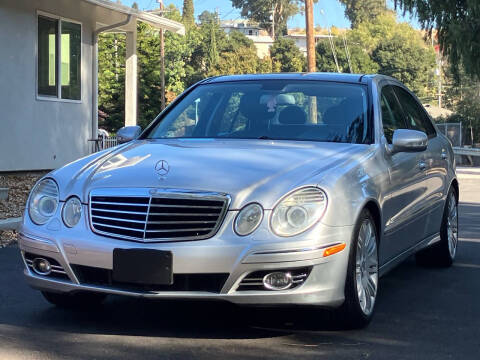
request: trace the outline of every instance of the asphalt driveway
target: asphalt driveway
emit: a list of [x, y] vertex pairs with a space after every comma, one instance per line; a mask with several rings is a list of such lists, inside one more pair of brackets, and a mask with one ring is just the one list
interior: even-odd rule
[[18, 250], [14, 247], [0, 249], [0, 359], [160, 359], [212, 358], [273, 359], [300, 357], [304, 358], [349, 359], [480, 359], [480, 196], [476, 193], [480, 186], [480, 180], [472, 178], [462, 181], [462, 200], [460, 212], [460, 241], [456, 264], [450, 269], [419, 268], [412, 258], [380, 280], [376, 317], [367, 329], [355, 331], [344, 331], [336, 329], [334, 320], [325, 312], [316, 314], [304, 309], [261, 309], [241, 308], [225, 303], [211, 303], [148, 301], [117, 297], [111, 297], [102, 308], [94, 312], [71, 312], [54, 308], [45, 302], [41, 296], [24, 283]]

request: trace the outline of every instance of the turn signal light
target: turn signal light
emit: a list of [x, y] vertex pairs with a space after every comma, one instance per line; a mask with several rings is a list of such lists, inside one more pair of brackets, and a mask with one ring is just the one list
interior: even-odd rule
[[323, 257], [326, 257], [337, 253], [345, 249], [346, 245], [347, 244], [343, 243], [341, 244], [335, 245], [328, 248], [324, 250]]

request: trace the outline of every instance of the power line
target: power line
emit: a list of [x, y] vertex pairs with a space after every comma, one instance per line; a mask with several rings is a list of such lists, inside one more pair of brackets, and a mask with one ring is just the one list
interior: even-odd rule
[[328, 35], [330, 45], [332, 53], [337, 70], [337, 72], [341, 73], [337, 57], [335, 47], [332, 36], [331, 29], [328, 23], [328, 18], [327, 18], [323, 9], [321, 9], [320, 12], [323, 16], [324, 14], [327, 23]]
[[347, 59], [350, 72], [351, 73], [353, 73], [352, 68], [350, 53], [348, 47], [346, 36], [346, 33], [344, 33], [343, 36], [344, 45]]
[[224, 15], [221, 19], [222, 20], [223, 20], [235, 10], [233, 7], [231, 10]]

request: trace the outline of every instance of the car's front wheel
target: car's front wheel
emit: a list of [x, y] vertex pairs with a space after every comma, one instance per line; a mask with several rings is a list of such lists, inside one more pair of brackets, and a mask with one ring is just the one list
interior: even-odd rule
[[378, 286], [378, 246], [377, 232], [375, 222], [370, 212], [365, 208], [361, 214], [355, 227], [350, 250], [347, 276], [345, 286], [345, 302], [339, 310], [339, 314], [345, 326], [351, 328], [360, 328], [366, 326], [370, 321], [373, 315]]
[[59, 307], [73, 309], [77, 308], [81, 309], [98, 306], [105, 300], [106, 296], [105, 294], [89, 292], [64, 293], [56, 293], [52, 292], [42, 291], [42, 294], [46, 300], [50, 303]]

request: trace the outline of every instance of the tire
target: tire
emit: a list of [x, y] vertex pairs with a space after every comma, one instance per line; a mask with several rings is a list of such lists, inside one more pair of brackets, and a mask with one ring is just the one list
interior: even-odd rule
[[417, 264], [424, 266], [431, 266], [448, 267], [452, 265], [455, 259], [458, 245], [458, 195], [455, 189], [451, 188], [448, 193], [446, 202], [444, 208], [440, 231], [440, 241], [428, 248], [422, 250], [416, 254], [416, 258]]
[[43, 297], [50, 303], [58, 307], [72, 309], [86, 309], [96, 307], [100, 305], [105, 299], [107, 295], [105, 294], [90, 292], [78, 292], [70, 294], [71, 293], [56, 293], [52, 292], [42, 291]]
[[368, 210], [364, 208], [355, 226], [351, 243], [345, 288], [345, 302], [337, 311], [343, 327], [352, 329], [357, 328], [362, 328], [368, 325], [373, 316], [378, 287], [378, 233], [375, 224], [374, 218]]

